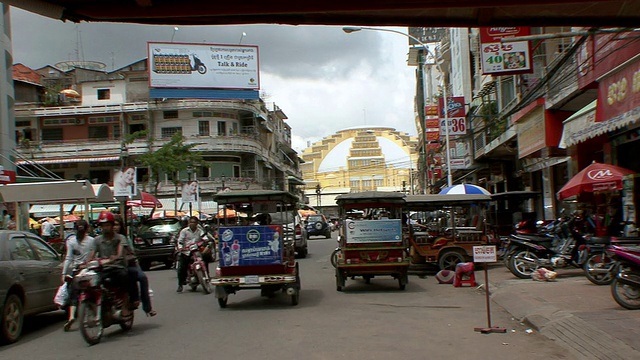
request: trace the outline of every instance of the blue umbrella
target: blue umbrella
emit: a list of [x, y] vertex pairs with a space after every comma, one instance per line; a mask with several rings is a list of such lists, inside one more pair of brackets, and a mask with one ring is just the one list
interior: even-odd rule
[[467, 184], [458, 184], [444, 189], [439, 192], [439, 194], [478, 194], [491, 195], [491, 193], [485, 189], [479, 186]]

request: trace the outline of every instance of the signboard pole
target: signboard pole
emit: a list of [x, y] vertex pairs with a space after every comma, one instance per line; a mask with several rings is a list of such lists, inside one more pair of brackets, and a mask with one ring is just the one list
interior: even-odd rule
[[497, 262], [496, 250], [496, 246], [473, 246], [474, 258], [474, 262], [482, 262], [484, 266], [486, 304], [487, 316], [487, 327], [477, 327], [473, 330], [484, 334], [491, 333], [506, 333], [506, 328], [495, 327], [491, 325], [490, 304], [490, 293], [488, 275], [488, 269], [487, 262]]

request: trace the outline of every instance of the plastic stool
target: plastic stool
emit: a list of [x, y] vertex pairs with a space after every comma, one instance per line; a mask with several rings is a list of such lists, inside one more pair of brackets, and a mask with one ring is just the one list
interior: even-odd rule
[[463, 285], [469, 285], [472, 287], [476, 287], [474, 268], [474, 263], [470, 262], [465, 263], [459, 263], [456, 265], [455, 274], [453, 285], [455, 287], [460, 287]]

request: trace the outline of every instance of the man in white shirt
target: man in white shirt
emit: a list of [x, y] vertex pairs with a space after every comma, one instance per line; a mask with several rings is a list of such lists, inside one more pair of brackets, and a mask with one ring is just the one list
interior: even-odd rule
[[188, 266], [190, 265], [190, 260], [189, 252], [187, 251], [190, 245], [200, 240], [204, 235], [202, 228], [198, 226], [199, 224], [199, 220], [195, 215], [189, 218], [188, 226], [181, 230], [177, 239], [178, 249], [181, 253], [179, 254], [178, 273], [178, 284], [177, 292], [182, 292], [183, 286], [186, 282]]
[[48, 241], [51, 239], [53, 230], [54, 230], [54, 225], [50, 223], [47, 219], [44, 219], [42, 223], [41, 230], [41, 234], [42, 238], [46, 241]]

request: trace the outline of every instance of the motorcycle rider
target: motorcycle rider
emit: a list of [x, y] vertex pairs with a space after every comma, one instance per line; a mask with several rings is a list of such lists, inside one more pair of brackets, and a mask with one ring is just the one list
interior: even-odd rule
[[178, 285], [177, 292], [182, 292], [183, 288], [183, 285], [186, 285], [186, 280], [189, 266], [191, 262], [191, 257], [187, 254], [182, 253], [183, 250], [188, 249], [190, 245], [200, 240], [204, 235], [204, 231], [199, 225], [199, 219], [195, 216], [191, 216], [188, 221], [188, 226], [180, 231], [177, 241], [179, 255], [178, 256]]
[[[128, 258], [128, 275], [130, 282], [131, 290], [129, 294], [134, 308], [136, 308], [141, 300], [143, 310], [148, 317], [152, 317], [158, 314], [154, 309], [153, 311], [149, 291], [149, 286], [148, 277], [141, 268], [135, 254], [132, 244], [128, 245], [125, 250]], [[116, 217], [113, 228], [114, 233], [122, 235], [126, 237], [127, 235], [120, 217]], [[138, 281], [139, 283], [139, 292], [138, 289]]]
[[114, 232], [115, 216], [110, 212], [104, 211], [99, 214], [98, 223], [102, 231], [101, 235], [95, 237], [96, 249], [89, 257], [89, 261], [95, 257], [108, 260], [101, 263], [105, 264], [118, 265], [108, 270], [103, 276], [112, 278], [115, 285], [119, 287], [127, 290], [123, 299], [123, 303], [121, 315], [124, 319], [130, 315], [129, 304], [129, 295], [131, 288], [127, 274], [127, 265], [124, 258], [125, 252], [125, 248], [129, 246], [127, 239], [122, 235]]
[[84, 220], [78, 220], [75, 224], [76, 233], [68, 238], [66, 244], [67, 250], [62, 272], [62, 282], [64, 283], [68, 281], [70, 306], [68, 320], [64, 326], [64, 331], [69, 331], [72, 325], [75, 321], [75, 316], [77, 305], [77, 300], [79, 293], [78, 289], [71, 280], [77, 268], [88, 260], [91, 253], [95, 251], [96, 247], [95, 239], [88, 235], [89, 229], [89, 224]]

